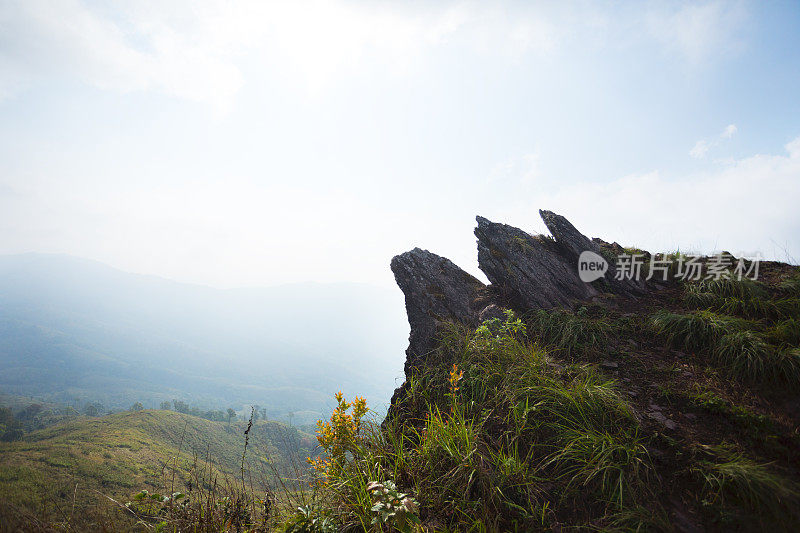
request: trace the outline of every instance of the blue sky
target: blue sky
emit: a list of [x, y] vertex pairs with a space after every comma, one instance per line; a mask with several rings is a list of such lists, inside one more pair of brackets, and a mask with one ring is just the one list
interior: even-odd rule
[[477, 274], [473, 216], [477, 214], [541, 232], [538, 208], [564, 213], [583, 233], [659, 251], [675, 250], [759, 252], [770, 258], [800, 260], [800, 6], [797, 2], [566, 2], [562, 3], [464, 2], [119, 2], [0, 0], [0, 253], [59, 252], [100, 260], [122, 269], [224, 287], [312, 280], [391, 284], [390, 257], [417, 245], [446, 256]]

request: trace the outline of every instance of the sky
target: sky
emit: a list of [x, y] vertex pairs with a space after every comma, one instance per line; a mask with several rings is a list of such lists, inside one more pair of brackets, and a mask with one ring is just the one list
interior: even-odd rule
[[474, 228], [476, 214], [533, 232], [545, 232], [537, 210], [550, 209], [567, 217], [582, 233], [654, 251], [726, 251], [800, 262], [800, 2], [304, 2], [194, 0], [156, 1], [0, 0], [0, 253], [64, 253], [100, 261], [124, 270], [219, 287], [261, 286], [304, 281], [355, 281], [391, 286], [390, 257], [417, 246], [445, 256], [478, 276]]

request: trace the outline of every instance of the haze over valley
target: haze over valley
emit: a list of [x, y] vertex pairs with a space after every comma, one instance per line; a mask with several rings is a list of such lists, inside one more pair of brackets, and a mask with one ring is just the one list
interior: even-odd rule
[[403, 353], [407, 339], [407, 322], [403, 310], [402, 294], [398, 290], [356, 283], [301, 283], [264, 288], [222, 290], [118, 271], [100, 263], [64, 255], [26, 254], [0, 258], [0, 391], [79, 406], [99, 400], [107, 409], [126, 409], [136, 401], [151, 409], [175, 398], [207, 409], [222, 409], [232, 406], [244, 413], [249, 405], [258, 404], [272, 417], [286, 419], [291, 411], [296, 423], [314, 422], [330, 409], [335, 391], [366, 396], [378, 411], [385, 408], [394, 388], [402, 381]]

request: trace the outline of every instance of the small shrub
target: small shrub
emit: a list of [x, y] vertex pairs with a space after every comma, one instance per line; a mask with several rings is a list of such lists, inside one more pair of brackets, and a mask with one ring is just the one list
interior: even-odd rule
[[322, 515], [314, 505], [307, 505], [298, 507], [296, 511], [283, 526], [284, 533], [336, 533], [340, 530], [331, 517]]
[[[327, 456], [308, 460], [317, 474], [317, 483], [324, 483], [332, 476], [337, 475], [344, 467], [348, 454], [356, 453], [360, 445], [360, 432], [362, 425], [362, 420], [368, 411], [364, 398], [358, 397], [351, 403], [346, 402], [340, 391], [335, 396], [337, 404], [328, 422], [318, 421], [317, 426], [317, 440]], [[347, 412], [352, 408], [352, 412]]]
[[372, 482], [368, 484], [367, 489], [372, 496], [373, 502], [372, 510], [376, 515], [372, 521], [373, 525], [385, 525], [404, 533], [409, 533], [416, 529], [421, 522], [417, 513], [419, 506], [415, 499], [399, 491], [393, 481], [388, 480], [382, 483], [378, 482]]

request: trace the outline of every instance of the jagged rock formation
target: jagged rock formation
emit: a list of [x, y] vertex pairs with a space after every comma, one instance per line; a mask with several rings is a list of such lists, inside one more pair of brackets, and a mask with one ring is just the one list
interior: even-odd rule
[[592, 284], [581, 281], [578, 272], [578, 258], [583, 251], [590, 251], [602, 256], [604, 252], [599, 245], [582, 234], [564, 217], [549, 211], [541, 210], [540, 215], [553, 237], [538, 235], [533, 236], [515, 227], [492, 222], [482, 217], [477, 217], [478, 227], [474, 230], [478, 241], [478, 259], [480, 268], [494, 285], [517, 307], [523, 309], [549, 308], [570, 306], [573, 302], [589, 300], [603, 292], [633, 296], [644, 291], [644, 285], [629, 279], [616, 280], [616, 266], [610, 262], [605, 277]]
[[[406, 308], [410, 326], [409, 346], [406, 351], [405, 376], [409, 377], [421, 366], [425, 364], [426, 357], [435, 347], [437, 331], [445, 321], [454, 321], [477, 326], [481, 319], [494, 311], [490, 309], [482, 312], [489, 302], [489, 292], [484, 284], [448, 259], [418, 248], [393, 257], [390, 266], [398, 285], [404, 293]], [[403, 416], [398, 407], [407, 390], [407, 380], [402, 386], [396, 389], [391, 400], [387, 421], [393, 419], [402, 420]]]
[[473, 276], [469, 274], [447, 259], [420, 248], [416, 248], [392, 258], [391, 269], [399, 286], [405, 295], [406, 308], [411, 329], [405, 370], [407, 375], [435, 346], [435, 337], [438, 327], [445, 321], [456, 321], [476, 326], [488, 295], [486, 286]]
[[[592, 241], [581, 233], [565, 218], [552, 212], [542, 210], [539, 214], [553, 236], [531, 235], [517, 228], [478, 216], [475, 234], [478, 239], [478, 265], [492, 284], [488, 287], [447, 259], [422, 249], [417, 248], [394, 257], [391, 262], [391, 269], [405, 297], [406, 308], [411, 329], [405, 367], [406, 376], [412, 375], [435, 347], [438, 328], [446, 321], [458, 321], [474, 327], [487, 318], [502, 317], [502, 306], [511, 306], [520, 311], [571, 306], [577, 302], [587, 301], [605, 292], [631, 296], [643, 292], [645, 285], [629, 280], [615, 280], [615, 268], [611, 263], [605, 277], [592, 283], [583, 283], [578, 274], [578, 257], [585, 250], [602, 255], [601, 241]], [[395, 391], [392, 401], [393, 408], [404, 393], [402, 387]]]
[[579, 279], [577, 269], [577, 254], [574, 261], [566, 251], [580, 245], [577, 239], [563, 245], [551, 238], [540, 235], [533, 236], [515, 227], [490, 221], [482, 217], [477, 217], [478, 225], [474, 232], [478, 240], [478, 266], [500, 293], [511, 301], [515, 307], [527, 309], [563, 307], [575, 300], [587, 300], [599, 293], [595, 288]]
[[[540, 216], [558, 244], [561, 245], [575, 265], [582, 251], [591, 251], [602, 256], [603, 250], [596, 239], [591, 240], [579, 232], [565, 217], [546, 210], [540, 210]], [[608, 284], [607, 291], [616, 294], [625, 294], [629, 296], [640, 294], [646, 290], [645, 284], [639, 280], [629, 278], [617, 279], [617, 269], [615, 264], [612, 260], [609, 264], [608, 270], [601, 283]], [[645, 256], [649, 259], [649, 253]]]

